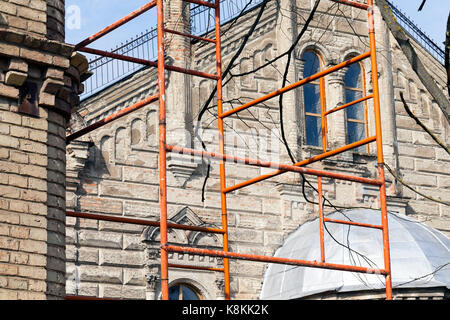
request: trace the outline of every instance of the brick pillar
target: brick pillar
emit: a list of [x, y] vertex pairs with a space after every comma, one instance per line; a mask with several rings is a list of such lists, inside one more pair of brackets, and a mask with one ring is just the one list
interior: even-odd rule
[[[191, 80], [192, 76], [177, 72], [168, 72], [166, 93], [167, 109], [167, 140], [168, 144], [191, 148], [193, 143], [193, 119], [191, 97]], [[191, 62], [191, 39], [186, 37], [170, 33], [165, 33], [165, 52], [167, 56], [166, 63], [172, 65], [188, 69], [192, 69]], [[166, 28], [187, 34], [191, 34], [190, 25], [190, 4], [181, 0], [164, 0], [164, 19]], [[176, 179], [173, 183], [183, 186], [192, 175], [198, 166], [198, 159], [188, 155], [169, 153], [167, 159], [168, 169]]]
[[[299, 123], [300, 119], [299, 110], [296, 99], [296, 91], [298, 95], [299, 90], [293, 90], [283, 95], [283, 119], [285, 138], [293, 157], [297, 161], [300, 157], [301, 153], [300, 151], [301, 147], [299, 143], [300, 137], [300, 128]], [[281, 53], [286, 52], [292, 45], [297, 34], [297, 28], [295, 11], [297, 12], [295, 1], [289, 0], [281, 0], [279, 3], [279, 8], [277, 24], [277, 34], [276, 39], [278, 48], [277, 51]], [[298, 80], [298, 73], [294, 51], [292, 51], [289, 64], [289, 67], [284, 86], [291, 84]], [[280, 142], [280, 163], [288, 164], [292, 164], [292, 162], [285, 145]], [[284, 58], [278, 60], [277, 64], [280, 71], [280, 88], [283, 83], [283, 78], [288, 60], [287, 54]], [[281, 178], [289, 181], [296, 180], [299, 174], [292, 174], [287, 174]], [[277, 97], [275, 100], [278, 106], [279, 99]]]
[[[54, 8], [64, 9], [64, 0], [18, 0], [12, 1], [0, 0], [0, 299], [60, 299], [65, 297], [65, 180], [66, 128], [73, 106], [78, 103], [79, 71], [71, 62], [73, 48], [63, 43], [64, 34], [48, 37], [48, 33], [56, 24], [49, 29], [51, 18], [46, 15]], [[59, 22], [64, 24], [64, 16], [60, 16]], [[60, 31], [65, 29], [59, 25]]]
[[[186, 131], [192, 131], [188, 124], [192, 117], [190, 109], [191, 109], [190, 94], [191, 88], [191, 76], [177, 72], [169, 72], [166, 94], [167, 101], [168, 133], [168, 143], [183, 146], [190, 146], [190, 137], [185, 135]], [[185, 68], [191, 68], [191, 47], [189, 38], [169, 33], [165, 33], [165, 51], [167, 55], [167, 63], [173, 65]], [[181, 0], [165, 0], [164, 5], [165, 27], [179, 32], [190, 33], [190, 4]]]

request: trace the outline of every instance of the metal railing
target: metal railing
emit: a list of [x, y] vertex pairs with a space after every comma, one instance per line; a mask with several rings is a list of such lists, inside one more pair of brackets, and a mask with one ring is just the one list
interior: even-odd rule
[[[83, 99], [102, 90], [118, 81], [123, 79], [137, 71], [145, 68], [142, 65], [125, 61], [118, 61], [115, 59], [107, 57], [95, 57], [89, 61], [89, 70], [93, 73], [91, 77], [84, 82], [85, 90], [81, 97]], [[143, 59], [150, 60], [155, 60], [157, 55], [156, 36], [156, 27], [142, 33], [111, 50], [112, 52], [123, 55], [127, 55]], [[393, 13], [398, 19], [401, 26], [420, 44], [434, 57], [441, 63], [444, 64], [445, 52], [411, 21], [401, 10], [397, 8], [391, 3], [387, 1], [390, 6]], [[191, 33], [197, 35], [202, 35], [214, 29], [214, 11], [204, 6], [196, 5], [191, 4]], [[221, 19], [222, 23], [226, 23], [238, 16], [241, 12], [245, 12], [254, 8], [261, 4], [264, 0], [221, 0]]]
[[[102, 56], [92, 58], [89, 62], [89, 71], [92, 72], [92, 76], [84, 82], [85, 90], [80, 99], [85, 99], [89, 96], [96, 93], [118, 81], [123, 79], [139, 70], [145, 68], [140, 64], [124, 61], [120, 61], [107, 57]], [[109, 51], [117, 54], [126, 55], [148, 60], [154, 60], [157, 56], [157, 41], [156, 28], [152, 28], [123, 43], [122, 43]], [[214, 29], [214, 11], [204, 6], [196, 5], [191, 5], [191, 34], [198, 35], [204, 34]], [[221, 19], [222, 23], [228, 22], [236, 17], [241, 13], [254, 8], [263, 2], [263, 0], [221, 0]]]
[[387, 2], [401, 27], [415, 40], [435, 58], [442, 64], [444, 64], [445, 58], [445, 51], [440, 47], [426, 34], [402, 11], [398, 8], [394, 6], [391, 2], [387, 0]]

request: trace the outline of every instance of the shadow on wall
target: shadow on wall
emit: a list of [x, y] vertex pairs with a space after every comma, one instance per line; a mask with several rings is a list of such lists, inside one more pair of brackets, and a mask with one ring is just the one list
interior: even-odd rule
[[65, 41], [65, 0], [58, 0], [54, 1], [47, 1], [46, 8], [47, 16], [47, 31], [46, 38], [51, 40], [55, 40], [63, 42]]
[[[89, 155], [85, 163], [84, 167], [79, 173], [80, 182], [75, 193], [78, 196], [84, 196], [88, 193], [81, 187], [85, 182], [90, 183], [94, 183], [98, 185], [103, 179], [101, 178], [105, 175], [111, 175], [107, 163], [108, 159], [105, 158], [101, 151], [96, 145], [92, 143], [89, 147], [88, 151]], [[78, 202], [77, 204], [76, 210], [80, 210]]]
[[5, 14], [0, 13], [0, 27], [7, 26], [8, 24], [6, 19], [4, 15]]

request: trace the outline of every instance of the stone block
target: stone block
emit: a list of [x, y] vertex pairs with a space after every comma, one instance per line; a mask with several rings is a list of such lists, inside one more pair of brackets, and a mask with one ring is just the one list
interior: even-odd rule
[[20, 55], [19, 54], [20, 50], [18, 46], [16, 46], [9, 44], [0, 42], [0, 54], [12, 57], [16, 57]]
[[80, 200], [80, 204], [81, 210], [89, 211], [94, 212], [101, 212], [107, 214], [122, 214], [122, 201], [118, 200], [114, 200], [106, 198], [90, 197], [82, 197]]
[[144, 256], [143, 252], [135, 251], [110, 250], [105, 249], [100, 249], [99, 254], [99, 265], [104, 266], [138, 267], [143, 266], [144, 262]]
[[49, 65], [53, 64], [53, 56], [48, 54], [47, 54], [40, 52], [42, 51], [25, 48], [20, 48], [20, 57], [26, 60], [28, 60], [42, 64]]
[[6, 74], [5, 78], [5, 82], [7, 85], [16, 86], [22, 86], [25, 81], [27, 78], [27, 73], [16, 71], [8, 71]]
[[158, 187], [156, 186], [128, 183], [122, 183], [110, 181], [105, 181], [100, 184], [100, 195], [110, 196], [113, 197], [117, 197], [120, 195], [121, 198], [127, 198], [145, 200], [149, 200], [158, 201], [159, 198]]
[[103, 267], [83, 265], [79, 267], [79, 280], [87, 282], [110, 283], [114, 283], [121, 284], [123, 280], [122, 272], [122, 268], [112, 267]]
[[415, 163], [416, 167], [416, 170], [423, 172], [426, 172], [438, 174], [443, 174], [450, 175], [450, 167], [447, 163], [431, 160], [421, 160], [417, 159]]
[[10, 70], [19, 71], [24, 73], [28, 73], [28, 64], [24, 61], [20, 59], [11, 58], [8, 68]]
[[58, 90], [64, 86], [64, 85], [63, 81], [52, 78], [47, 78], [44, 82], [41, 89], [41, 96], [43, 92], [44, 93], [48, 93], [52, 95], [55, 95], [58, 91]]
[[[7, 85], [0, 83], [0, 95], [6, 97], [14, 99], [18, 99], [19, 95], [19, 90], [16, 88], [12, 86]], [[1, 53], [1, 49], [0, 47], [0, 51]]]
[[419, 174], [415, 172], [403, 172], [403, 181], [414, 186], [425, 186], [436, 187], [437, 185], [437, 177], [434, 175]]
[[79, 244], [85, 246], [107, 248], [113, 248], [122, 249], [122, 235], [117, 233], [101, 231], [83, 230], [78, 233]]

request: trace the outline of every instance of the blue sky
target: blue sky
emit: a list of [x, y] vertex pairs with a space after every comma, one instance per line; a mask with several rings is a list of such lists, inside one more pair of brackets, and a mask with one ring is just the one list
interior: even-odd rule
[[[66, 8], [75, 5], [80, 9], [79, 15], [81, 23], [73, 28], [66, 28], [66, 42], [74, 44], [93, 34], [147, 3], [150, 0], [66, 0]], [[416, 11], [423, 0], [390, 0], [399, 8], [442, 48], [445, 40], [445, 33], [447, 18], [450, 11], [450, 0], [428, 0], [425, 6], [421, 12]], [[100, 40], [96, 42], [94, 47], [108, 50], [121, 42], [125, 41], [156, 25], [155, 10], [154, 8], [126, 25], [114, 31]], [[76, 12], [68, 10], [66, 19], [70, 19], [76, 17]]]

